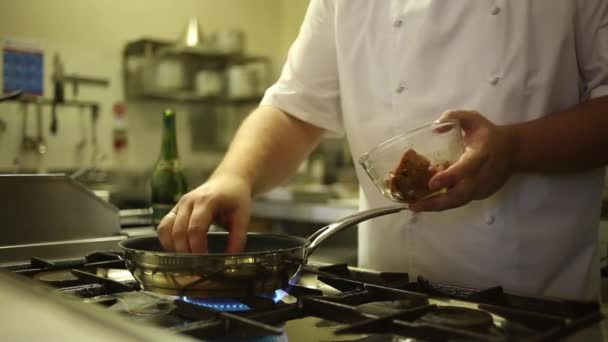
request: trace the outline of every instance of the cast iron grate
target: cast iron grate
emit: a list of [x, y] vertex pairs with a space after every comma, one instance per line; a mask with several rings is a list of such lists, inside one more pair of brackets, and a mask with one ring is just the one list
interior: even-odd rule
[[[433, 341], [457, 340], [512, 341], [527, 340], [544, 341], [566, 336], [602, 319], [598, 303], [569, 301], [526, 297], [505, 293], [501, 287], [482, 289], [465, 288], [432, 282], [420, 277], [411, 282], [406, 273], [381, 273], [348, 268], [345, 264], [324, 267], [306, 266], [303, 271], [316, 274], [318, 280], [340, 291], [339, 295], [326, 295], [319, 290], [296, 286], [285, 289], [297, 301], [276, 303], [267, 297], [237, 298], [241, 302], [253, 310], [240, 312], [224, 312], [178, 299], [174, 301], [175, 307], [169, 314], [186, 319], [185, 323], [168, 329], [198, 338], [206, 338], [222, 336], [266, 336], [283, 334], [285, 322], [311, 317], [317, 318], [324, 324], [334, 327], [335, 334], [365, 334], [371, 336], [396, 336]], [[53, 261], [32, 257], [29, 264], [13, 266], [2, 268], [37, 280], [52, 279], [51, 285], [62, 291], [86, 298], [118, 293], [138, 291], [139, 287], [134, 281], [115, 281], [96, 274], [97, 269], [126, 269], [120, 253], [93, 253], [81, 259], [62, 261]], [[459, 310], [453, 309], [446, 310], [445, 302], [450, 300], [462, 301], [501, 319], [492, 321], [487, 325], [466, 326], [445, 324], [447, 319], [428, 319], [442, 312]]]
[[[177, 312], [189, 312], [200, 320], [173, 329], [177, 332], [199, 338], [207, 338], [217, 336], [262, 336], [283, 334], [282, 326], [287, 321], [309, 317], [316, 317], [337, 327], [335, 334], [362, 334], [372, 336], [398, 336], [429, 341], [463, 340], [478, 341], [547, 341], [566, 336], [602, 319], [598, 305], [593, 303], [522, 297], [506, 293], [499, 287], [484, 289], [474, 289], [434, 283], [420, 277], [414, 282], [404, 282], [407, 274], [392, 274], [388, 277], [379, 273], [353, 272], [341, 265], [318, 268], [318, 280], [342, 291], [340, 295], [308, 295], [300, 296], [297, 303], [284, 305], [261, 312], [254, 311], [243, 314], [224, 313], [186, 303], [177, 303]], [[445, 324], [448, 320], [428, 319], [434, 315], [447, 311], [459, 311], [477, 311], [491, 317], [488, 313], [501, 317], [498, 321], [489, 320], [487, 325], [468, 326]], [[478, 309], [466, 309], [429, 303], [434, 298], [457, 299], [478, 305]]]

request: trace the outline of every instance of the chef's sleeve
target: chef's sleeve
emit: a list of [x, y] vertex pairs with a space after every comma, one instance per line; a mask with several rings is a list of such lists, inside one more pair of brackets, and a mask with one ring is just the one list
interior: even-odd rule
[[576, 35], [577, 57], [579, 65], [579, 70], [581, 78], [580, 86], [581, 102], [595, 98], [608, 95], [608, 1], [604, 0], [577, 0], [576, 31]]
[[335, 13], [333, 0], [311, 0], [298, 35], [290, 49], [280, 77], [276, 83], [267, 89], [260, 104], [277, 108], [301, 120], [335, 133], [339, 135], [343, 135], [340, 100], [340, 89], [338, 75], [336, 48], [334, 30]]

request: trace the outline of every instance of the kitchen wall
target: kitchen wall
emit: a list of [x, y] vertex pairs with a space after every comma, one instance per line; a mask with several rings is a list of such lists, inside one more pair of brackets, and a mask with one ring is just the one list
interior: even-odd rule
[[[160, 141], [160, 112], [166, 106], [174, 106], [178, 112], [178, 129], [180, 153], [186, 165], [201, 176], [220, 159], [222, 151], [212, 151], [193, 147], [190, 138], [200, 129], [201, 134], [208, 134], [211, 123], [205, 119], [208, 109], [198, 106], [186, 106], [173, 103], [151, 102], [126, 103], [129, 123], [129, 144], [126, 153], [118, 159], [113, 156], [111, 134], [112, 124], [111, 107], [114, 102], [123, 100], [121, 53], [126, 42], [144, 37], [175, 39], [180, 35], [190, 17], [198, 17], [203, 33], [227, 29], [238, 29], [244, 31], [247, 38], [246, 51], [251, 54], [270, 56], [272, 60], [274, 76], [278, 74], [291, 42], [296, 35], [308, 1], [304, 0], [189, 0], [169, 1], [131, 0], [127, 1], [63, 0], [46, 1], [34, 0], [0, 1], [0, 38], [30, 39], [43, 44], [45, 54], [45, 97], [53, 96], [50, 82], [51, 56], [58, 51], [65, 64], [66, 72], [109, 78], [110, 86], [105, 89], [80, 88], [79, 99], [101, 102], [101, 114], [98, 127], [101, 150], [106, 157], [102, 163], [104, 169], [117, 168], [138, 171], [150, 169], [157, 158]], [[44, 107], [44, 119], [45, 139], [48, 146], [45, 162], [49, 169], [71, 169], [88, 164], [91, 148], [91, 131], [88, 113], [80, 113], [77, 109], [59, 108], [59, 134], [51, 137], [48, 130], [50, 117], [49, 107]], [[0, 133], [0, 172], [12, 172], [15, 158], [18, 154], [22, 135], [22, 108], [14, 103], [0, 105], [0, 120], [7, 122], [7, 129]], [[30, 107], [28, 127], [29, 134], [35, 134], [34, 108]], [[76, 152], [75, 145], [84, 138], [86, 142], [84, 160]], [[72, 98], [71, 88], [67, 87], [66, 98]], [[251, 109], [243, 107], [235, 110], [245, 112]]]
[[299, 31], [301, 21], [302, 21], [308, 5], [308, 0], [282, 0], [282, 8], [280, 16], [281, 24], [281, 31], [279, 51], [280, 55], [278, 56], [280, 60], [285, 60], [289, 48]]

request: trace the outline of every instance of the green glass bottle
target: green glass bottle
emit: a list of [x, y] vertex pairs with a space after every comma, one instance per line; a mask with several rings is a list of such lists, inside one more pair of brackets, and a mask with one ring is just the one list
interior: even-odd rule
[[166, 109], [163, 113], [163, 127], [161, 151], [159, 159], [152, 174], [151, 181], [151, 201], [153, 216], [153, 222], [156, 228], [164, 216], [171, 210], [181, 197], [181, 196], [187, 192], [187, 185], [184, 173], [178, 157], [175, 121], [175, 111], [171, 109]]

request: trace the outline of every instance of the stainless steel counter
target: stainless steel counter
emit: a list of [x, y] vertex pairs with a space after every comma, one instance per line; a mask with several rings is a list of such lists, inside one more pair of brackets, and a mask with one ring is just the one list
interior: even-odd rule
[[335, 203], [333, 202], [323, 203], [287, 201], [254, 200], [252, 208], [252, 216], [260, 218], [305, 222], [310, 223], [329, 223], [337, 221], [339, 219], [357, 212], [358, 207], [350, 202], [344, 203]]
[[[324, 203], [291, 201], [285, 200], [254, 200], [251, 214], [253, 218], [264, 219], [272, 222], [272, 232], [307, 237], [319, 228], [357, 212], [358, 208], [353, 202], [328, 202]], [[323, 243], [317, 251], [309, 259], [314, 262], [341, 263], [352, 265], [357, 265], [357, 229], [350, 229], [340, 232]]]
[[85, 303], [75, 297], [52, 291], [48, 288], [23, 277], [0, 271], [0, 300], [2, 304], [0, 316], [3, 341], [111, 341], [115, 342], [162, 341], [195, 341], [194, 339], [153, 326], [135, 323], [99, 306]]
[[[341, 202], [327, 202], [323, 203], [309, 202], [302, 202], [286, 200], [262, 200], [258, 199], [253, 201], [252, 208], [252, 217], [277, 220], [296, 221], [310, 223], [330, 223], [354, 213], [359, 209], [355, 199]], [[151, 224], [151, 210], [148, 208], [142, 209], [120, 210], [121, 223], [122, 227], [149, 225]]]

